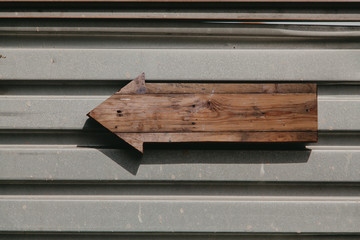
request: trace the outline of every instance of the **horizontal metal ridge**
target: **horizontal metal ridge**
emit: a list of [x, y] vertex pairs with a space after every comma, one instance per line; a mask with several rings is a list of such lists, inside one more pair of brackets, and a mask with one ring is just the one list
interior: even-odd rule
[[357, 234], [342, 234], [330, 235], [325, 233], [323, 234], [316, 233], [310, 234], [292, 233], [294, 234], [282, 233], [209, 233], [198, 233], [194, 232], [190, 233], [180, 233], [176, 232], [170, 233], [161, 232], [133, 233], [118, 233], [100, 232], [90, 233], [68, 232], [57, 233], [53, 232], [34, 232], [28, 233], [14, 232], [6, 234], [0, 232], [0, 237], [5, 239], [14, 240], [41, 240], [45, 239], [56, 240], [61, 240], [73, 238], [79, 240], [119, 240], [123, 239], [136, 240], [152, 239], [169, 240], [183, 240], [187, 239], [202, 240], [217, 239], [232, 240], [236, 240], [240, 239], [245, 240], [315, 240], [357, 240], [360, 236]]
[[212, 233], [216, 232], [269, 233], [326, 233], [330, 234], [359, 233], [360, 215], [359, 201], [307, 201], [303, 202], [291, 201], [227, 201], [171, 201], [157, 200], [153, 201], [113, 200], [106, 201], [98, 200], [75, 200], [71, 201], [55, 200], [49, 200], [1, 199], [0, 204], [0, 211], [2, 216], [11, 216], [2, 220], [0, 231], [59, 232], [142, 232], [207, 232]]
[[286, 9], [282, 9], [282, 13], [272, 11], [266, 12], [266, 10], [258, 11], [254, 9], [248, 10], [222, 9], [214, 10], [190, 9], [192, 10], [182, 9], [165, 10], [159, 9], [124, 9], [119, 9], [90, 11], [85, 9], [81, 11], [77, 10], [60, 10], [54, 9], [38, 11], [33, 11], [25, 9], [17, 9], [13, 10], [4, 10], [0, 11], [0, 18], [74, 18], [85, 19], [89, 18], [116, 19], [193, 19], [211, 19], [219, 21], [230, 20], [250, 20], [257, 21], [257, 24], [261, 24], [261, 21], [277, 20], [294, 21], [360, 21], [360, 13], [355, 11], [353, 12], [344, 13], [337, 11], [319, 12], [315, 13], [301, 12], [286, 12]]
[[115, 182], [128, 181], [132, 182], [141, 181], [169, 181], [173, 182], [192, 181], [224, 181], [231, 182], [235, 181], [248, 182], [260, 181], [281, 182], [339, 182], [356, 183], [360, 182], [360, 150], [260, 150], [186, 150], [146, 149], [143, 158], [130, 150], [79, 148], [9, 148], [1, 148], [0, 155], [1, 162], [0, 175], [0, 181], [66, 181]]
[[163, 196], [145, 195], [128, 196], [110, 195], [106, 196], [92, 195], [66, 195], [68, 196], [60, 195], [0, 195], [0, 205], [2, 201], [59, 201], [64, 202], [85, 201], [108, 202], [112, 201], [117, 202], [123, 201], [144, 202], [185, 202], [224, 202], [224, 204], [231, 202], [242, 202], [246, 203], [251, 202], [260, 202], [265, 204], [269, 202], [286, 203], [290, 202], [303, 203], [316, 202], [325, 203], [333, 202], [342, 203], [346, 202], [355, 203], [360, 203], [360, 196], [320, 196], [261, 196], [255, 197], [257, 196], [195, 196], [191, 195], [183, 196], [169, 196], [171, 195]]
[[47, 19], [45, 24], [32, 19], [10, 19], [8, 24], [5, 19], [2, 19], [2, 26], [0, 26], [0, 36], [22, 35], [45, 36], [87, 36], [91, 37], [112, 36], [130, 36], [134, 37], [141, 36], [172, 36], [191, 38], [192, 37], [277, 37], [325, 38], [338, 40], [356, 38], [360, 38], [359, 24], [357, 21], [353, 22], [349, 21], [340, 23], [328, 21], [328, 22], [295, 22], [264, 22], [260, 24], [256, 22], [222, 21], [207, 21], [188, 23], [172, 23], [168, 20], [164, 23], [155, 22], [148, 20], [142, 23], [124, 20], [119, 22], [113, 21], [108, 23], [104, 20], [90, 23], [86, 21], [68, 19], [64, 19], [61, 25], [57, 24], [57, 19]]
[[316, 182], [295, 182], [291, 183], [287, 182], [228, 182], [186, 181], [182, 182], [168, 181], [157, 182], [155, 181], [135, 181], [131, 182], [121, 181], [117, 182], [85, 181], [69, 181], [65, 182], [53, 181], [40, 181], [36, 182], [32, 181], [20, 181], [8, 183], [4, 182], [0, 185], [0, 197], [10, 197], [15, 198], [23, 196], [34, 197], [48, 196], [59, 197], [68, 197], [68, 199], [88, 196], [90, 200], [99, 197], [113, 197], [113, 199], [122, 199], [138, 197], [138, 199], [168, 199], [168, 197], [180, 200], [206, 198], [212, 199], [217, 198], [228, 199], [228, 197], [238, 197], [238, 200], [245, 200], [251, 197], [258, 200], [274, 199], [279, 196], [279, 200], [312, 200], [319, 199], [332, 200], [329, 198], [351, 200], [349, 197], [360, 197], [360, 182], [356, 183]]
[[[20, 34], [8, 35], [2, 34], [0, 40], [0, 45], [4, 48], [33, 49], [43, 48], [62, 49], [253, 49], [251, 50], [260, 49], [294, 49], [298, 50], [303, 49], [311, 50], [338, 49], [360, 49], [360, 38], [354, 38], [342, 36], [338, 38], [324, 37], [303, 37], [299, 36], [295, 37], [291, 36], [276, 37], [236, 36], [196, 36], [192, 34], [181, 36], [177, 36], [173, 34], [141, 35], [127, 34], [119, 36], [106, 34], [95, 35], [93, 32], [88, 34], [78, 35], [71, 34], [67, 35], [35, 34]], [[100, 79], [97, 81], [86, 82], [89, 84], [100, 82], [104, 83], [108, 85], [115, 82]], [[340, 83], [333, 80], [328, 82], [323, 81], [320, 83]], [[48, 85], [49, 83], [41, 80], [42, 84]], [[79, 84], [79, 80], [76, 80], [73, 85]], [[40, 81], [34, 80], [33, 81], [25, 80], [34, 83]], [[11, 80], [13, 84], [20, 81]]]
[[142, 72], [146, 72], [148, 80], [171, 81], [193, 81], [200, 80], [217, 81], [221, 80], [236, 81], [359, 81], [360, 61], [356, 61], [360, 56], [360, 50], [230, 50], [211, 50], [199, 49], [195, 50], [183, 49], [81, 49], [6, 49], [0, 49], [0, 54], [2, 55], [0, 69], [2, 80], [122, 80], [130, 80]]

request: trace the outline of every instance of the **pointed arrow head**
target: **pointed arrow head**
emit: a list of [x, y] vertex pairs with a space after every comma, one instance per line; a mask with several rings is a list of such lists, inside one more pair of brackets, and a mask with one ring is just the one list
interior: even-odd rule
[[[146, 94], [145, 77], [145, 73], [142, 73], [137, 77], [126, 85], [112, 96], [103, 102], [98, 106], [88, 113], [87, 115], [98, 122], [110, 131], [114, 132], [114, 126], [103, 117], [101, 117], [107, 113], [103, 114], [103, 109], [108, 108], [110, 103], [111, 103], [116, 95], [135, 94]], [[143, 154], [143, 143], [140, 139], [133, 135], [128, 135], [121, 133], [114, 133], [119, 137], [132, 146], [137, 150]], [[118, 109], [117, 115], [121, 115]]]

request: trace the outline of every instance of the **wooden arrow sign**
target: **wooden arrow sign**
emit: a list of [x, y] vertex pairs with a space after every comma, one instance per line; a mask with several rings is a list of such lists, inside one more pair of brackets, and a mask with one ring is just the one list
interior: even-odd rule
[[221, 84], [213, 83], [209, 84], [187, 83], [145, 83], [145, 77], [143, 73], [94, 109], [88, 115], [131, 145], [139, 151], [143, 153], [143, 142], [317, 142], [317, 97], [316, 84], [231, 84]]

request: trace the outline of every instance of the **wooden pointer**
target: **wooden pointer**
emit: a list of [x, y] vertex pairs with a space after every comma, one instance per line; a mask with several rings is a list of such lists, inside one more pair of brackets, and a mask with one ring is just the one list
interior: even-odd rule
[[145, 83], [145, 77], [143, 73], [94, 109], [88, 115], [131, 145], [143, 154], [143, 142], [317, 142], [317, 88], [316, 84], [281, 83], [229, 84], [208, 83], [204, 84], [194, 83]]

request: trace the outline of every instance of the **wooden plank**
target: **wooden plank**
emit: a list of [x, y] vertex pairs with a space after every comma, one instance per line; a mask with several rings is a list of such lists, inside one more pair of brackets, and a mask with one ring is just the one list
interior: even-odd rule
[[[263, 142], [316, 141], [317, 121], [317, 101], [316, 84], [218, 84], [160, 84], [152, 83], [149, 91], [145, 83], [145, 77], [144, 72], [115, 94], [91, 111], [88, 115], [135, 147], [143, 153], [143, 142]], [[250, 132], [257, 132], [249, 138]], [[313, 134], [298, 133], [307, 131]], [[128, 135], [122, 133], [139, 133]], [[296, 132], [287, 136], [288, 132]]]
[[[146, 87], [145, 92], [148, 94], [215, 94], [236, 94], [240, 93], [244, 94], [246, 93], [250, 94], [259, 93], [316, 93], [316, 84], [307, 83], [305, 84], [298, 84], [294, 83], [290, 84], [283, 83], [283, 84], [272, 83], [262, 84], [240, 84], [242, 83], [236, 84], [230, 83], [226, 84], [222, 83], [206, 83], [208, 84], [197, 83], [196, 85], [189, 83], [146, 83]], [[128, 86], [132, 83], [128, 83], [130, 84], [120, 90], [115, 94], [127, 94], [132, 93], [133, 89]]]
[[144, 142], [151, 142], [151, 140], [156, 139], [156, 142], [213, 142], [214, 138], [216, 138], [218, 142], [277, 142], [281, 139], [281, 142], [286, 142], [299, 141], [310, 142], [317, 138], [317, 132], [236, 132], [232, 133], [226, 132], [205, 132], [203, 133], [154, 133], [150, 134], [132, 133], [118, 133], [116, 134], [122, 138], [127, 139], [141, 140]]
[[116, 133], [117, 137], [118, 136], [137, 149], [138, 151], [143, 152], [143, 143], [148, 142], [157, 142], [161, 143], [178, 142], [214, 142], [214, 138], [218, 142], [313, 142], [317, 141], [317, 132], [202, 132], [200, 133]]
[[113, 132], [203, 132], [246, 131], [317, 131], [317, 103], [316, 94], [208, 94], [154, 94], [147, 94], [140, 96], [135, 94], [133, 95], [114, 95], [96, 108], [89, 115]]

